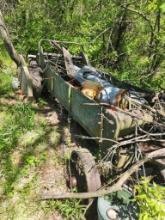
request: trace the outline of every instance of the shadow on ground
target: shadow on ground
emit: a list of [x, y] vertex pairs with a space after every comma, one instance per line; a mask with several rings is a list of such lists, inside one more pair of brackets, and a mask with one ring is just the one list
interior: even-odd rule
[[[75, 138], [75, 135], [80, 134], [86, 135], [85, 131], [69, 117], [66, 111], [55, 101], [49, 100], [43, 104], [39, 102], [30, 104], [24, 103], [15, 96], [17, 95], [11, 95], [6, 98], [0, 98], [0, 118], [1, 122], [0, 127], [0, 164], [1, 168], [0, 179], [0, 219], [33, 219], [58, 219], [68, 219], [73, 215], [80, 216], [83, 212], [81, 206], [81, 204], [76, 201], [56, 202], [52, 203], [40, 202], [36, 202], [36, 198], [40, 195], [48, 192], [57, 193], [63, 193], [67, 191], [64, 172], [65, 168], [65, 162], [68, 156], [69, 150], [75, 147], [88, 147], [94, 151], [96, 150], [96, 144], [92, 141], [81, 140]], [[67, 215], [68, 209], [72, 210]], [[59, 214], [60, 212], [64, 217]]]

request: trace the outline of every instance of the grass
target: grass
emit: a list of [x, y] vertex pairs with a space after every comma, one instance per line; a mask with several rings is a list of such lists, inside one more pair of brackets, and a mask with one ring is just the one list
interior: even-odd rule
[[[11, 88], [12, 77], [16, 74], [16, 70], [10, 59], [5, 55], [4, 57], [1, 52], [0, 57], [1, 62], [0, 71], [0, 219], [6, 220], [10, 219], [15, 220], [23, 220], [48, 219], [50, 214], [56, 210], [66, 219], [83, 219], [84, 207], [81, 205], [79, 200], [54, 201], [44, 202], [46, 201], [38, 202], [36, 201], [41, 187], [41, 175], [42, 171], [47, 165], [51, 163], [55, 170], [62, 168], [63, 170], [64, 162], [64, 158], [60, 157], [58, 152], [56, 149], [60, 143], [61, 135], [58, 126], [54, 127], [49, 126], [44, 115], [40, 113], [34, 108], [33, 103], [23, 103], [17, 99]], [[58, 188], [65, 181], [59, 179], [54, 187]], [[38, 105], [42, 109], [46, 103], [40, 99]]]
[[18, 141], [20, 136], [27, 131], [32, 129], [34, 126], [33, 122], [34, 118], [34, 113], [31, 109], [29, 105], [25, 104], [16, 104], [16, 105], [5, 108], [8, 115], [8, 119], [5, 121], [5, 125], [1, 127], [0, 132], [0, 148], [1, 154], [0, 158], [3, 162], [2, 166], [4, 171], [3, 174], [5, 178], [6, 181], [5, 186], [5, 194], [7, 194], [11, 192], [13, 188], [13, 184], [17, 178], [20, 170], [18, 166], [13, 166], [13, 164], [11, 156], [18, 146]]
[[[83, 213], [85, 211], [86, 207], [81, 204], [80, 201], [80, 200], [73, 199], [71, 200], [66, 200], [65, 202], [57, 200], [55, 201], [51, 201], [47, 202], [48, 208], [48, 210], [51, 209], [52, 211], [55, 207], [55, 209], [59, 210], [62, 215], [65, 216], [66, 219], [77, 219], [75, 220], [81, 219], [81, 220], [85, 219]], [[47, 209], [47, 208], [44, 207], [46, 213]]]
[[11, 86], [12, 77], [16, 74], [16, 67], [14, 63], [12, 62], [4, 48], [3, 48], [0, 43], [0, 97], [8, 96], [13, 93]]

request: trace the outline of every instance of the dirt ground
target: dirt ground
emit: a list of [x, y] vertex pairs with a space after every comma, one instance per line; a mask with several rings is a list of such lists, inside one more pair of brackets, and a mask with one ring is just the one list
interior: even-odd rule
[[[33, 130], [27, 131], [19, 136], [17, 144], [8, 154], [8, 160], [10, 160], [10, 164], [3, 163], [3, 155], [1, 155], [1, 160], [0, 164], [1, 168], [0, 179], [0, 220], [6, 220], [10, 219], [15, 220], [42, 220], [46, 219], [51, 220], [56, 220], [69, 219], [73, 215], [76, 210], [75, 204], [68, 202], [64, 205], [62, 201], [52, 202], [39, 201], [40, 196], [48, 192], [57, 193], [67, 192], [65, 177], [65, 170], [66, 160], [71, 149], [80, 145], [74, 141], [71, 133], [70, 132], [70, 124], [66, 113], [57, 102], [51, 100], [50, 102], [40, 101], [37, 103], [33, 102], [31, 106], [34, 113], [34, 118], [36, 126]], [[8, 110], [11, 106], [15, 106], [27, 101], [18, 95], [13, 94], [9, 97], [0, 97], [0, 114], [1, 128], [5, 125], [7, 118], [11, 116], [8, 115]], [[81, 205], [77, 207], [77, 212], [81, 212]], [[66, 212], [67, 209], [71, 209], [69, 216]], [[12, 174], [12, 179], [10, 176], [10, 171]], [[9, 185], [6, 189], [6, 184]]]

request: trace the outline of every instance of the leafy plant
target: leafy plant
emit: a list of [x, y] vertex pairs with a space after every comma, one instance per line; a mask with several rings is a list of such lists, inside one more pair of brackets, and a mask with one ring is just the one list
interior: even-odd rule
[[0, 158], [2, 161], [2, 166], [4, 174], [3, 174], [6, 180], [5, 190], [7, 194], [8, 193], [12, 191], [12, 183], [15, 179], [18, 171], [17, 169], [18, 168], [13, 166], [10, 155], [12, 152], [17, 146], [18, 139], [22, 133], [33, 128], [34, 124], [33, 123], [34, 117], [34, 113], [30, 105], [26, 104], [17, 104], [14, 106], [10, 106], [7, 111], [9, 116], [6, 120], [4, 124], [4, 126], [0, 127]]
[[23, 131], [23, 130], [27, 130], [27, 131], [32, 129], [34, 126], [34, 111], [32, 109], [31, 105], [27, 103], [28, 104], [24, 103], [21, 103], [23, 104], [18, 104], [8, 109], [10, 110], [8, 110], [13, 116], [13, 121], [18, 125], [19, 129]]
[[1, 95], [5, 96], [5, 95], [10, 93], [12, 92], [11, 85], [12, 78], [11, 76], [11, 72], [9, 71], [4, 71], [4, 69], [2, 69], [0, 74], [2, 74], [2, 75], [0, 79], [0, 96], [3, 96]]
[[34, 113], [30, 105], [26, 104], [22, 103], [24, 104], [17, 104], [14, 106], [9, 107], [8, 110], [7, 110], [10, 115], [10, 117], [6, 122], [6, 126], [4, 126], [1, 128], [0, 129], [0, 149], [8, 150], [12, 147], [13, 148], [16, 144], [18, 138], [20, 134], [21, 132], [22, 134], [25, 130], [29, 130], [33, 128], [34, 124], [33, 125], [34, 117]]
[[84, 216], [85, 206], [81, 204], [81, 201], [76, 199], [71, 199], [73, 200], [66, 200], [65, 202], [57, 200], [55, 201], [48, 201], [47, 203], [47, 207], [46, 209], [52, 210], [56, 209], [57, 210], [67, 219], [84, 220], [85, 218]]
[[[161, 75], [165, 79], [163, 75], [164, 71], [164, 66], [163, 62], [164, 58], [164, 24], [165, 18], [164, 8], [165, 8], [163, 0], [155, 0], [135, 2], [133, 0], [109, 1], [103, 0], [77, 1], [79, 0], [71, 1], [65, 0], [61, 1], [29, 0], [23, 0], [15, 2], [13, 6], [10, 2], [8, 8], [5, 18], [11, 31], [14, 43], [21, 53], [28, 53], [37, 52], [38, 42], [42, 39], [48, 38], [66, 41], [78, 42], [78, 44], [67, 45], [68, 49], [73, 53], [78, 53], [83, 48], [89, 57], [93, 65], [97, 66], [101, 65], [109, 71], [117, 73], [117, 77], [124, 80], [131, 79], [133, 83], [142, 86], [141, 79], [145, 82], [145, 85], [158, 90], [162, 89]], [[155, 75], [159, 75], [158, 79], [153, 84]], [[49, 51], [48, 47], [44, 48]]]
[[140, 210], [139, 220], [151, 220], [155, 219], [160, 220], [164, 220], [165, 218], [165, 187], [159, 185], [155, 183], [151, 184], [150, 183], [150, 179], [145, 178], [135, 187], [136, 193], [135, 200], [139, 206]]

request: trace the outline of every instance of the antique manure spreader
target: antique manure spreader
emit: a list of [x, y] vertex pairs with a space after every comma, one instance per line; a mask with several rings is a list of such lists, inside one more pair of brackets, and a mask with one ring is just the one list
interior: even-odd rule
[[[95, 159], [89, 150], [83, 148], [73, 150], [70, 157], [69, 166], [69, 183], [71, 187], [77, 186], [79, 191], [85, 192], [86, 191], [90, 192], [98, 190], [101, 186], [101, 179], [105, 180], [107, 176], [111, 176], [115, 174], [121, 173], [122, 170], [126, 170], [131, 164], [139, 159], [146, 146], [140, 143], [136, 146], [136, 141], [142, 136], [145, 137], [145, 132], [144, 127], [148, 128], [150, 124], [152, 124], [154, 119], [154, 115], [148, 103], [152, 100], [153, 96], [152, 92], [141, 89], [118, 80], [111, 75], [95, 69], [89, 63], [86, 57], [83, 53], [77, 56], [72, 55], [61, 45], [65, 44], [52, 40], [41, 40], [39, 44], [39, 51], [37, 57], [37, 63], [42, 71], [43, 84], [52, 97], [55, 97], [63, 107], [67, 110], [74, 120], [80, 124], [90, 136], [85, 138], [94, 139], [99, 145], [100, 156], [98, 165], [95, 164]], [[43, 46], [45, 42], [48, 43], [55, 49], [56, 53], [45, 53]], [[141, 131], [141, 136], [138, 136]]]

